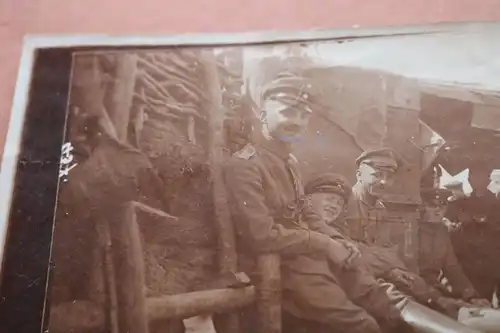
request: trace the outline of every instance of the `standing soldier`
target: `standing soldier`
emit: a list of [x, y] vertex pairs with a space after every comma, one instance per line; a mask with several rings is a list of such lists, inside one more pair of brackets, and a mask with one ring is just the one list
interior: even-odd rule
[[94, 286], [90, 285], [93, 271], [102, 267], [94, 262], [91, 253], [98, 248], [98, 230], [101, 224], [105, 222], [112, 226], [122, 218], [123, 205], [131, 201], [136, 201], [163, 209], [163, 192], [161, 181], [148, 158], [137, 149], [112, 137], [103, 130], [98, 116], [77, 113], [72, 119], [74, 127], [71, 135], [77, 166], [70, 171], [67, 182], [61, 184], [53, 245], [53, 259], [55, 263], [53, 300], [63, 302], [78, 299], [86, 299]]
[[314, 229], [319, 230], [324, 221], [303, 204], [303, 189], [297, 162], [291, 153], [292, 143], [298, 140], [307, 126], [311, 112], [309, 104], [313, 88], [306, 80], [289, 73], [282, 73], [263, 90], [262, 135], [253, 145], [248, 145], [230, 158], [225, 168], [225, 179], [232, 218], [236, 228], [241, 261], [248, 259], [251, 263], [243, 269], [251, 276], [256, 276], [251, 264], [256, 254], [276, 253], [281, 255], [282, 265], [283, 309], [296, 317], [327, 325], [330, 329], [342, 332], [381, 332], [380, 324], [399, 323], [400, 313], [389, 304], [389, 299], [372, 276], [365, 274], [355, 258], [358, 252], [349, 243], [335, 238], [340, 236], [338, 232], [324, 234], [312, 231], [310, 226], [314, 224]]

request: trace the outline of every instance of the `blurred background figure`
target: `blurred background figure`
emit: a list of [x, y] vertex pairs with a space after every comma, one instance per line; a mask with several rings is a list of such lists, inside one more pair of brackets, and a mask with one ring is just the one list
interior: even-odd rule
[[469, 181], [473, 189], [469, 196], [450, 202], [446, 216], [451, 222], [460, 223], [459, 228], [451, 234], [452, 243], [458, 259], [466, 274], [481, 297], [491, 300], [494, 293], [500, 283], [500, 267], [498, 260], [500, 253], [500, 223], [498, 215], [500, 208], [500, 201], [495, 194], [488, 190], [491, 180], [491, 169], [488, 164], [478, 160], [474, 165], [469, 167]]
[[496, 169], [491, 172], [490, 177], [490, 182], [487, 188], [489, 191], [495, 195], [497, 199], [500, 199], [500, 169]]

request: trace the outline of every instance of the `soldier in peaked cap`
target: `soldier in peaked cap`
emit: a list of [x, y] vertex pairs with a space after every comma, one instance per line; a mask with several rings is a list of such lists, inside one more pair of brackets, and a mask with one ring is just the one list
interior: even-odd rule
[[344, 217], [345, 211], [351, 190], [348, 180], [341, 175], [332, 173], [326, 173], [317, 176], [307, 183], [305, 187], [305, 192], [314, 211], [321, 215], [327, 224], [333, 226], [338, 229], [341, 234], [346, 235], [348, 231], [346, 226]]
[[381, 278], [395, 285], [404, 292], [414, 297], [421, 302], [427, 303], [431, 300], [436, 302], [439, 297], [426, 283], [422, 278], [415, 274], [410, 272], [399, 256], [397, 245], [391, 244], [384, 245], [376, 244], [378, 222], [381, 218], [377, 207], [383, 208], [378, 200], [384, 187], [392, 185], [395, 174], [404, 163], [403, 159], [398, 152], [391, 148], [382, 148], [362, 153], [356, 160], [357, 170], [356, 174], [357, 182], [353, 187], [346, 211], [346, 220], [349, 231], [348, 235], [357, 245], [363, 255], [363, 261], [377, 278]]
[[403, 163], [403, 161], [399, 153], [391, 148], [383, 148], [364, 152], [356, 159], [356, 164], [357, 168], [356, 175], [357, 183], [353, 186], [351, 197], [349, 203], [347, 216], [350, 232], [350, 236], [355, 240], [369, 244], [373, 242], [373, 225], [369, 224], [370, 216], [370, 212], [376, 207], [381, 190], [385, 187], [389, 186], [393, 183], [395, 174]]
[[[282, 73], [263, 90], [261, 105], [261, 134], [255, 141], [233, 155], [225, 166], [224, 171], [229, 207], [235, 226], [241, 268], [252, 278], [259, 275], [255, 270], [255, 256], [261, 254], [279, 254], [281, 258], [283, 301], [284, 310], [296, 317], [324, 324], [333, 329], [345, 332], [382, 332], [374, 316], [381, 322], [397, 311], [392, 309], [387, 298], [379, 297], [377, 302], [372, 302], [371, 296], [380, 292], [374, 278], [360, 271], [356, 258], [358, 254], [335, 237], [339, 234], [330, 234], [322, 218], [313, 212], [304, 202], [304, 190], [297, 161], [291, 153], [292, 144], [299, 139], [306, 128], [312, 111], [311, 105], [314, 97], [314, 88], [311, 82], [292, 73]], [[356, 282], [356, 293], [342, 290], [339, 284], [340, 279]], [[371, 307], [370, 313], [357, 304], [363, 304]]]

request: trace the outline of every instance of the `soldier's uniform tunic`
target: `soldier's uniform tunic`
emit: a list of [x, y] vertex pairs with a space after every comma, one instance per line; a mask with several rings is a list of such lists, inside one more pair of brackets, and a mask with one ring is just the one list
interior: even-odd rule
[[419, 226], [419, 266], [420, 276], [431, 286], [435, 286], [437, 290], [442, 288], [439, 283], [439, 279], [441, 272], [448, 281], [452, 289], [453, 296], [467, 300], [473, 297], [479, 297], [471, 283], [465, 275], [455, 255], [447, 227], [443, 223], [428, 222], [422, 221]]
[[54, 261], [56, 265], [54, 272], [54, 283], [56, 287], [53, 292], [53, 301], [67, 301], [77, 299], [86, 299], [91, 291], [90, 281], [92, 272], [102, 267], [96, 267], [92, 254], [99, 245], [97, 228], [99, 223], [105, 222], [112, 226], [113, 221], [119, 218], [124, 204], [130, 201], [138, 201], [161, 209], [162, 186], [160, 180], [147, 157], [138, 150], [104, 135], [98, 145], [93, 151], [88, 159], [80, 163], [70, 172], [67, 183], [62, 183], [60, 191], [53, 245]]
[[364, 261], [371, 269], [374, 275], [382, 278], [384, 274], [395, 268], [406, 269], [404, 263], [398, 258], [398, 251], [396, 247], [384, 247], [376, 245], [377, 239], [377, 225], [381, 218], [375, 206], [380, 204], [377, 201], [373, 206], [366, 202], [362, 190], [356, 185], [354, 185], [347, 206], [347, 215], [346, 217], [349, 230], [349, 237], [356, 242], [363, 254]]
[[[500, 293], [500, 200], [490, 193], [480, 196], [473, 192], [470, 197], [459, 199], [450, 203], [448, 207], [447, 216], [452, 222], [460, 222], [460, 227], [451, 233], [451, 238], [455, 253], [465, 273], [481, 296], [490, 300], [492, 298], [495, 288], [497, 288], [497, 297]], [[473, 220], [482, 217], [485, 222], [477, 222]]]
[[[355, 304], [361, 302], [373, 293], [376, 283], [374, 278], [365, 274], [360, 274], [357, 270], [340, 272], [337, 268], [330, 266], [325, 256], [313, 252], [310, 243], [311, 230], [325, 230], [325, 223], [306, 206], [301, 204], [302, 187], [296, 162], [278, 141], [269, 141], [264, 143], [248, 146], [228, 160], [224, 170], [230, 208], [237, 233], [241, 262], [246, 263], [242, 268], [252, 276], [252, 258], [261, 253], [279, 253], [282, 259], [283, 306], [285, 310], [297, 317], [323, 323], [341, 332], [377, 332], [378, 328], [372, 317], [364, 310]], [[379, 311], [384, 311], [383, 307], [370, 299], [371, 305]], [[340, 287], [341, 283], [345, 290]]]
[[[378, 237], [378, 225], [382, 218], [376, 205], [382, 205], [378, 200], [372, 203], [367, 199], [367, 195], [359, 183], [353, 185], [351, 195], [348, 201], [346, 217], [349, 233], [349, 237], [356, 242], [362, 254], [363, 261], [371, 270], [375, 277], [383, 279], [395, 284], [401, 291], [416, 298], [419, 302], [428, 303], [435, 300], [440, 296], [439, 292], [430, 286], [418, 275], [410, 272], [399, 256], [397, 245], [389, 244], [380, 244]], [[378, 168], [377, 163], [381, 163], [382, 168], [394, 163], [391, 167], [398, 167], [399, 163], [397, 153], [390, 149], [384, 148], [377, 150], [364, 152], [356, 161], [358, 166], [366, 160], [372, 160]], [[407, 285], [391, 275], [394, 269], [398, 269], [412, 276], [413, 281], [411, 285]], [[386, 160], [377, 161], [379, 157]]]

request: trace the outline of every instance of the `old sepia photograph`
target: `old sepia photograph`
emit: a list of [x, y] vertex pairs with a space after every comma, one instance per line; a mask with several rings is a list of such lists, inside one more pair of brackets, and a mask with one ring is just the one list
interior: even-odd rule
[[487, 333], [500, 332], [500, 167], [500, 48], [497, 25], [488, 29], [360, 37], [238, 45], [129, 47], [79, 50], [73, 54], [67, 111], [66, 136], [61, 152], [58, 193], [53, 234], [47, 311], [48, 333], [282, 333]]

